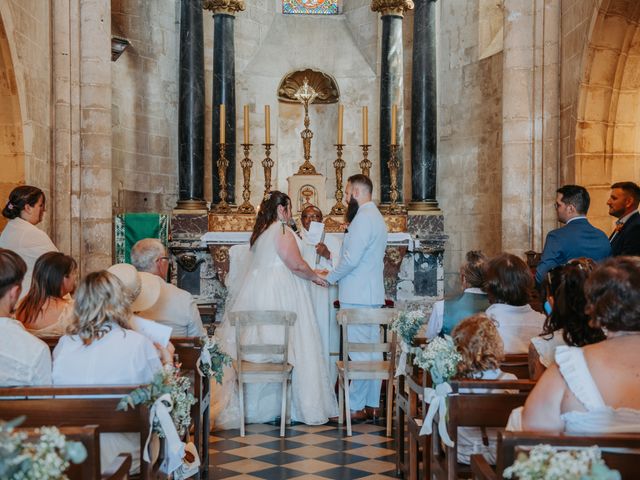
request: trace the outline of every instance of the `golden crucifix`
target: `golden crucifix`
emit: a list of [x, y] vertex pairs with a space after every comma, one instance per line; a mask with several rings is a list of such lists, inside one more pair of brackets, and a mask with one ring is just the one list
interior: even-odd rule
[[298, 89], [294, 95], [294, 98], [303, 104], [305, 111], [304, 125], [305, 129], [300, 133], [303, 141], [304, 157], [305, 160], [298, 170], [297, 175], [316, 175], [317, 173], [315, 168], [310, 161], [311, 156], [310, 152], [311, 144], [311, 140], [313, 137], [313, 132], [309, 129], [310, 121], [308, 113], [308, 106], [315, 100], [318, 95], [318, 93], [309, 85], [307, 77], [305, 77], [302, 86]]

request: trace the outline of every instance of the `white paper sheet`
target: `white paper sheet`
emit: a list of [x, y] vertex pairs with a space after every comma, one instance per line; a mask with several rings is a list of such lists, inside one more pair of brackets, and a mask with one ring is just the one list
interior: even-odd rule
[[306, 241], [311, 244], [315, 245], [322, 241], [323, 234], [324, 230], [324, 224], [320, 222], [311, 221], [309, 229], [306, 235]]
[[172, 331], [172, 328], [153, 321], [134, 316], [133, 319], [133, 324], [134, 330], [148, 338], [153, 342], [165, 347], [168, 345]]

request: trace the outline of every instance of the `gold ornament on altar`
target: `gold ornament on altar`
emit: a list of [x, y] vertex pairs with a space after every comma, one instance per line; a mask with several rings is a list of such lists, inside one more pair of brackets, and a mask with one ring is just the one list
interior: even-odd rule
[[342, 155], [344, 144], [339, 143], [335, 145], [337, 150], [337, 157], [333, 164], [336, 175], [336, 187], [335, 198], [336, 202], [331, 210], [330, 215], [344, 215], [346, 212], [346, 208], [343, 202], [343, 191], [342, 187], [343, 179], [343, 171], [346, 165], [345, 161], [342, 159]]
[[251, 195], [250, 184], [251, 170], [253, 163], [249, 156], [250, 149], [252, 145], [248, 143], [243, 143], [244, 159], [240, 162], [243, 173], [243, 191], [242, 195], [243, 199], [243, 203], [238, 208], [238, 213], [245, 214], [255, 214], [255, 209], [250, 200]]
[[386, 212], [390, 215], [401, 215], [406, 213], [406, 208], [402, 203], [398, 203], [399, 194], [398, 187], [398, 180], [399, 162], [397, 158], [397, 153], [398, 145], [393, 142], [390, 146], [390, 157], [387, 165], [389, 170], [390, 180], [390, 200], [391, 202]]
[[303, 104], [305, 112], [304, 123], [305, 129], [300, 133], [303, 141], [304, 157], [305, 160], [298, 170], [297, 175], [316, 175], [317, 173], [315, 168], [310, 161], [311, 156], [310, 152], [311, 146], [311, 140], [313, 137], [313, 132], [309, 129], [310, 121], [308, 113], [309, 104], [312, 104], [318, 95], [316, 91], [310, 86], [306, 77], [305, 77], [302, 86], [296, 92], [293, 97]]

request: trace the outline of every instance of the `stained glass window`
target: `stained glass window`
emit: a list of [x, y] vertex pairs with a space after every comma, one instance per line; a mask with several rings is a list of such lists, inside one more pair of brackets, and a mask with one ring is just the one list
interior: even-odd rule
[[319, 15], [335, 15], [339, 13], [338, 0], [282, 0], [283, 10], [283, 14], [296, 14]]

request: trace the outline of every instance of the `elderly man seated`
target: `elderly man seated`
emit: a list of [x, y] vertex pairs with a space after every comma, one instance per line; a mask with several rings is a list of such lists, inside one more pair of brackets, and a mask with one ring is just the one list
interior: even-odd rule
[[[153, 306], [146, 310], [138, 312], [138, 315], [144, 318], [156, 321], [173, 328], [172, 337], [202, 336], [206, 335], [195, 300], [190, 293], [163, 280], [159, 299]], [[148, 238], [138, 241], [131, 250], [131, 261], [138, 271], [156, 275], [165, 280], [168, 272], [169, 260], [165, 246], [157, 239]]]

